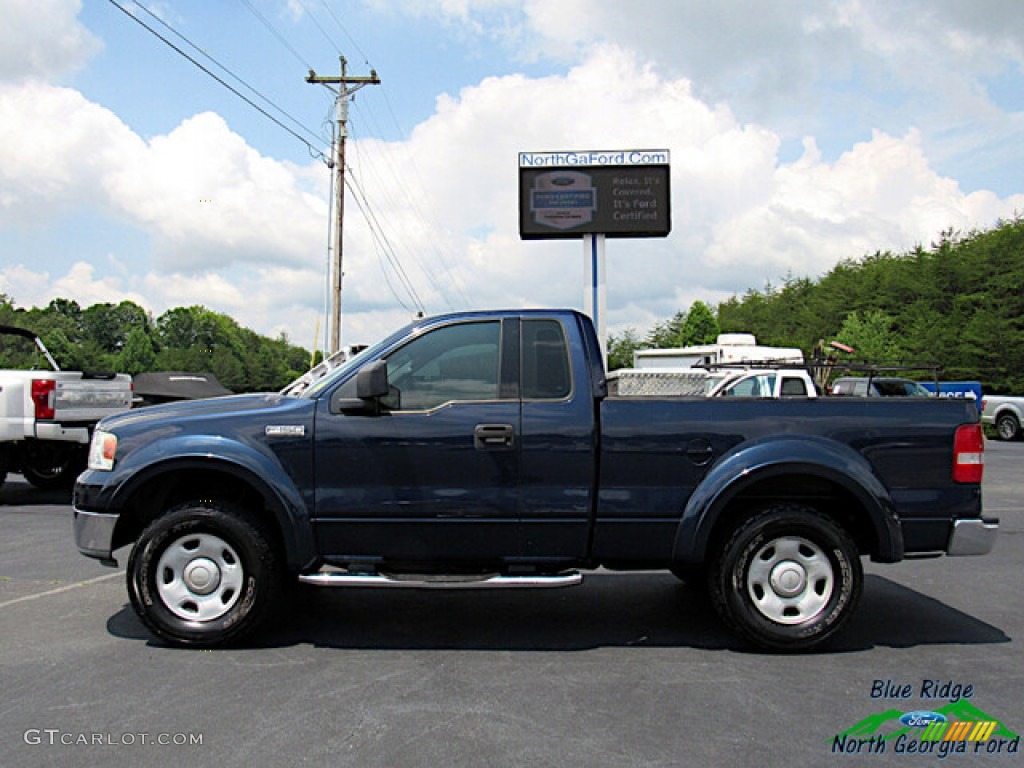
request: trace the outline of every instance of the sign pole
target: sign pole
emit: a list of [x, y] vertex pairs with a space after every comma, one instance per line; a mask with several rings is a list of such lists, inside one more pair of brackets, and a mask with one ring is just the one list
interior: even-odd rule
[[593, 321], [598, 337], [603, 361], [607, 364], [607, 338], [606, 325], [607, 303], [605, 242], [607, 237], [603, 234], [585, 234], [582, 238], [583, 248], [584, 298], [584, 311]]

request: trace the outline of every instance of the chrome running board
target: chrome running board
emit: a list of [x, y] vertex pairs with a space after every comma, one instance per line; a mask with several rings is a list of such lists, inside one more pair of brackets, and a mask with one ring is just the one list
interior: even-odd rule
[[356, 574], [338, 571], [301, 575], [297, 578], [302, 583], [320, 586], [390, 588], [441, 589], [490, 589], [513, 588], [555, 588], [575, 586], [583, 582], [582, 574], [575, 572], [552, 575], [505, 576], [496, 574], [482, 575], [410, 575]]

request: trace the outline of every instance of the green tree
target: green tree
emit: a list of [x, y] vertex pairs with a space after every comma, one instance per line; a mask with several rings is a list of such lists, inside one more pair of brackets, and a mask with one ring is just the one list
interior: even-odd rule
[[[78, 345], [72, 343], [62, 329], [57, 329], [40, 336], [51, 355], [63, 370], [81, 370], [94, 367], [89, 365], [83, 354], [84, 350]], [[37, 367], [48, 367], [47, 363], [43, 362]]]
[[154, 344], [147, 330], [141, 327], [136, 327], [129, 334], [117, 358], [116, 370], [134, 375], [154, 370], [154, 366], [157, 360], [157, 356]]
[[658, 323], [649, 331], [645, 340], [646, 348], [669, 348], [681, 346], [681, 339], [686, 317], [685, 312], [679, 311], [670, 320]]
[[711, 309], [703, 301], [695, 301], [691, 306], [680, 329], [679, 338], [679, 346], [690, 346], [714, 343], [720, 332], [718, 323]]
[[223, 386], [236, 392], [240, 392], [252, 389], [248, 384], [245, 367], [241, 361], [227, 347], [218, 347], [213, 351], [209, 364], [209, 372], [214, 374]]
[[254, 354], [247, 359], [246, 371], [248, 388], [257, 392], [274, 391], [283, 387], [288, 382], [288, 373], [279, 356], [275, 355], [270, 347], [261, 345]]
[[608, 353], [608, 370], [612, 371], [620, 369], [633, 367], [633, 356], [635, 351], [642, 348], [643, 344], [639, 338], [635, 329], [629, 328], [620, 335], [611, 334], [608, 339], [607, 347]]
[[148, 330], [150, 325], [149, 316], [143, 308], [131, 301], [123, 301], [116, 305], [109, 303], [97, 304], [89, 307], [80, 314], [83, 332], [86, 339], [92, 341], [102, 352], [115, 354], [120, 352], [125, 345], [130, 334], [136, 329]]
[[854, 348], [856, 358], [872, 361], [894, 361], [903, 356], [899, 336], [894, 330], [894, 321], [888, 314], [877, 310], [862, 313], [855, 311], [848, 315], [836, 337], [837, 340]]

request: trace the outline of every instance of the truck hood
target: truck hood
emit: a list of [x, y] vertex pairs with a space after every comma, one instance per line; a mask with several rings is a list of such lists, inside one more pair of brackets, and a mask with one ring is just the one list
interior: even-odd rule
[[103, 419], [98, 426], [99, 429], [114, 431], [170, 423], [180, 423], [243, 415], [254, 416], [256, 411], [265, 411], [269, 419], [280, 412], [289, 412], [293, 410], [305, 411], [309, 409], [309, 403], [293, 398], [284, 397], [275, 393], [260, 393], [228, 396], [198, 400], [191, 400], [139, 408]]

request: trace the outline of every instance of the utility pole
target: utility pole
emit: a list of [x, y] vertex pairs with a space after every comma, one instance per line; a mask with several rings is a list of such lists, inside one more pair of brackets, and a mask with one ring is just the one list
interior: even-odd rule
[[335, 146], [334, 170], [336, 175], [334, 204], [336, 217], [333, 236], [332, 290], [330, 333], [330, 348], [326, 356], [334, 355], [340, 348], [341, 309], [343, 237], [345, 153], [349, 99], [353, 94], [364, 86], [381, 82], [375, 70], [370, 69], [370, 76], [352, 77], [347, 75], [347, 60], [340, 56], [340, 77], [330, 77], [318, 76], [312, 69], [306, 79], [307, 83], [324, 85], [336, 95], [337, 139]]

